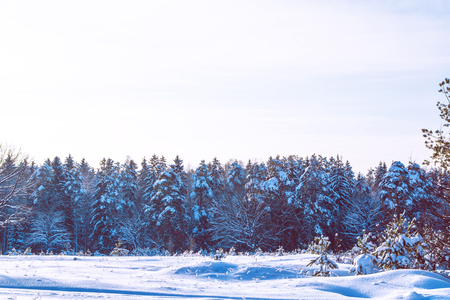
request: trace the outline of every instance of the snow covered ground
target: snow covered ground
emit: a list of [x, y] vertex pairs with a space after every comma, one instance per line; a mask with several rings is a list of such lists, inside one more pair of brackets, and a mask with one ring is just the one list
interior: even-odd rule
[[371, 275], [355, 276], [348, 273], [351, 265], [342, 263], [335, 272], [338, 277], [324, 278], [311, 277], [307, 274], [317, 268], [305, 267], [315, 255], [301, 254], [302, 255], [268, 256], [229, 256], [221, 261], [216, 261], [208, 257], [193, 256], [181, 257], [90, 257], [58, 256], [0, 256], [0, 299], [185, 299], [367, 299], [450, 299], [450, 280], [429, 272], [416, 270], [389, 271]]

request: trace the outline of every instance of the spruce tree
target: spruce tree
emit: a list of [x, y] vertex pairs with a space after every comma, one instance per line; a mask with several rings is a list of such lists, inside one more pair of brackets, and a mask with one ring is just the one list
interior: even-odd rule
[[162, 173], [167, 168], [164, 157], [159, 158], [157, 155], [153, 155], [149, 162], [148, 166], [146, 165], [147, 168], [142, 173], [146, 177], [141, 179], [143, 187], [142, 190], [142, 203], [144, 207], [144, 211], [146, 215], [152, 215], [152, 207], [151, 200], [156, 192], [154, 189], [154, 185], [157, 180]]
[[374, 193], [378, 193], [379, 187], [380, 184], [384, 177], [384, 176], [387, 172], [387, 167], [385, 162], [380, 162], [378, 166], [375, 168], [374, 175], [374, 184], [372, 187], [372, 191], [373, 189]]
[[236, 161], [232, 162], [234, 163], [231, 163], [230, 167], [227, 173], [227, 180], [226, 178], [228, 188], [232, 195], [232, 197], [235, 197], [238, 201], [242, 201], [245, 197], [245, 186], [246, 176], [245, 171], [240, 164]]
[[430, 216], [433, 214], [433, 208], [438, 202], [436, 198], [432, 194], [433, 185], [429, 177], [426, 173], [425, 170], [421, 169], [419, 165], [415, 163], [410, 163], [408, 166], [408, 184], [410, 187], [410, 196], [406, 203], [407, 209], [407, 216], [411, 218], [415, 218], [419, 223], [423, 224], [427, 215]]
[[214, 195], [211, 188], [212, 184], [212, 179], [208, 171], [207, 166], [204, 160], [202, 160], [199, 167], [196, 170], [192, 179], [193, 180], [192, 191], [190, 197], [194, 204], [192, 208], [192, 216], [194, 225], [191, 236], [195, 238], [195, 242], [201, 249], [205, 250], [211, 248], [211, 239], [210, 226], [213, 216], [209, 209], [212, 203]]
[[381, 203], [378, 198], [372, 198], [373, 194], [365, 177], [360, 173], [359, 173], [356, 180], [355, 187], [348, 203], [348, 207], [344, 209], [343, 214], [342, 228], [340, 234], [343, 237], [344, 247], [348, 247], [356, 242], [356, 237], [362, 234], [364, 230], [368, 232], [373, 232], [378, 233], [381, 229], [379, 224], [383, 219], [383, 215]]
[[117, 224], [118, 220], [117, 219], [118, 211], [121, 211], [123, 207], [123, 200], [119, 198], [120, 196], [120, 183], [118, 180], [119, 170], [113, 160], [109, 159], [103, 159], [100, 164], [100, 169], [97, 173], [97, 183], [94, 195], [94, 201], [92, 209], [92, 215], [91, 222], [92, 230], [90, 236], [90, 241], [95, 250], [98, 250], [104, 253], [108, 253], [113, 248], [118, 239]]
[[353, 178], [350, 177], [354, 172], [349, 173], [348, 167], [344, 166], [342, 159], [339, 154], [334, 162], [331, 166], [331, 171], [329, 177], [330, 180], [331, 196], [334, 202], [335, 211], [333, 211], [333, 223], [335, 224], [337, 232], [342, 232], [342, 224], [343, 212], [349, 205], [350, 197], [353, 191], [354, 184], [352, 182]]
[[[65, 220], [65, 224], [68, 231], [72, 238], [71, 245], [76, 249], [78, 249], [78, 229], [83, 226], [80, 213], [80, 206], [84, 205], [79, 201], [87, 196], [86, 192], [83, 186], [84, 177], [83, 179], [80, 169], [78, 168], [71, 155], [70, 155], [65, 159], [64, 170], [65, 174], [64, 191], [64, 196], [62, 206], [62, 210]], [[87, 208], [83, 207], [83, 211]]]
[[130, 217], [131, 212], [138, 202], [139, 191], [138, 184], [138, 179], [137, 164], [131, 159], [127, 159], [127, 160], [121, 169], [120, 176], [120, 185], [121, 197], [124, 202], [123, 216], [125, 219]]
[[411, 203], [410, 186], [408, 171], [402, 163], [398, 161], [394, 161], [388, 171], [383, 177], [379, 185], [379, 194], [385, 210], [389, 216], [397, 215], [399, 216], [407, 208], [407, 204]]
[[249, 161], [246, 167], [246, 174], [247, 174], [245, 187], [248, 200], [253, 203], [264, 203], [264, 182], [267, 175], [267, 170], [264, 163], [258, 164], [260, 163], [253, 163]]
[[330, 196], [331, 194], [329, 182], [329, 176], [326, 172], [325, 167], [327, 163], [326, 159], [314, 155], [305, 161], [306, 167], [296, 188], [297, 197], [300, 201], [302, 206], [302, 226], [301, 231], [303, 243], [309, 241], [315, 236], [333, 233], [333, 213], [336, 209], [336, 204]]
[[375, 250], [373, 254], [377, 256], [380, 260], [379, 267], [388, 270], [419, 268], [423, 268], [425, 263], [424, 258], [424, 250], [422, 246], [422, 238], [415, 230], [415, 218], [408, 222], [404, 214], [398, 216], [394, 216], [393, 220], [388, 224], [386, 229], [381, 237], [380, 245]]
[[186, 200], [185, 190], [180, 175], [175, 173], [173, 169], [168, 169], [161, 174], [154, 187], [156, 192], [152, 199], [153, 209], [153, 218], [158, 236], [158, 241], [164, 243], [167, 249], [172, 253], [176, 250], [181, 250], [185, 246], [186, 236], [185, 204]]
[[224, 197], [225, 189], [225, 184], [224, 186], [225, 178], [225, 172], [220, 162], [217, 158], [214, 158], [212, 162], [208, 164], [208, 171], [210, 174], [212, 181], [211, 187], [214, 197], [215, 201], [216, 201], [220, 202], [223, 197]]

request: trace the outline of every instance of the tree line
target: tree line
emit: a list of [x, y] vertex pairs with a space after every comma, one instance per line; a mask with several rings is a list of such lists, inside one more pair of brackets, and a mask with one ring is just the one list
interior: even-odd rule
[[2, 227], [0, 233], [3, 254], [13, 248], [23, 250], [29, 247], [35, 252], [60, 252], [65, 250], [109, 253], [120, 239], [123, 246], [136, 253], [145, 249], [167, 250], [172, 253], [187, 250], [200, 251], [235, 247], [238, 251], [275, 250], [281, 245], [288, 251], [305, 247], [317, 236], [324, 235], [329, 237], [335, 250], [351, 248], [364, 231], [376, 234], [382, 232], [393, 217], [404, 213], [406, 218], [416, 220], [417, 230], [439, 232], [448, 228], [449, 205], [447, 193], [450, 178], [444, 169], [424, 169], [415, 163], [404, 164], [395, 160], [388, 168], [384, 162], [364, 174], [355, 175], [350, 164], [339, 156], [327, 158], [317, 155], [304, 158], [297, 156], [271, 157], [265, 162], [246, 162], [230, 161], [224, 164], [215, 158], [210, 162], [202, 161], [196, 169], [186, 169], [178, 156], [170, 163], [163, 157], [154, 155], [149, 159], [144, 158], [139, 165], [131, 158], [122, 163], [105, 158], [95, 170], [84, 159], [77, 163], [70, 155], [62, 160], [58, 157], [46, 160], [40, 167], [21, 158], [13, 151], [3, 151], [0, 157], [0, 190]]

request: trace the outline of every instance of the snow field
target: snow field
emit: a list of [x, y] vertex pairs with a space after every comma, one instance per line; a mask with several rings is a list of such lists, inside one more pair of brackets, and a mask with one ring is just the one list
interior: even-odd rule
[[0, 299], [178, 299], [189, 298], [212, 299], [404, 299], [450, 299], [450, 281], [438, 275], [426, 271], [414, 270], [391, 271], [362, 276], [355, 276], [348, 273], [351, 264], [338, 264], [340, 269], [332, 271], [339, 277], [322, 278], [310, 276], [318, 266], [305, 267], [315, 255], [309, 254], [279, 256], [229, 256], [221, 261], [216, 261], [208, 257], [195, 256], [153, 257], [106, 257], [42, 256], [0, 256]]

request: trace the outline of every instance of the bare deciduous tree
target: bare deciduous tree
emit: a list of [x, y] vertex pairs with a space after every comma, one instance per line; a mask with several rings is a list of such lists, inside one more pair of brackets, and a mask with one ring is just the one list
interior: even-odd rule
[[64, 248], [65, 245], [70, 242], [70, 234], [66, 229], [64, 225], [64, 216], [62, 212], [50, 210], [51, 211], [44, 211], [37, 213], [32, 222], [32, 231], [30, 234], [27, 242], [28, 244], [37, 246], [40, 250], [55, 251], [59, 251]]
[[270, 246], [268, 243], [274, 239], [272, 227], [268, 224], [269, 212], [266, 205], [262, 202], [250, 201], [246, 198], [238, 198], [226, 195], [221, 203], [216, 202], [212, 205], [211, 210], [215, 216], [211, 229], [213, 240], [220, 243], [224, 247], [228, 248], [235, 247], [241, 248], [244, 250], [254, 250], [260, 247], [266, 248]]
[[30, 193], [32, 186], [32, 175], [33, 169], [29, 164], [27, 156], [23, 155], [20, 150], [16, 150], [13, 148], [0, 144], [0, 226], [3, 226], [9, 223], [18, 221], [22, 219], [24, 215], [29, 209], [25, 206], [12, 200], [18, 197], [27, 195]]

